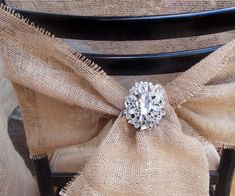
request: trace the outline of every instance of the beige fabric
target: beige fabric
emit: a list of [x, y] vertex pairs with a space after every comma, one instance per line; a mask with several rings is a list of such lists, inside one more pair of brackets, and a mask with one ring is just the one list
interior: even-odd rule
[[68, 147], [56, 150], [53, 154], [50, 160], [50, 163], [51, 171], [56, 172], [73, 172], [71, 173], [81, 172], [87, 162], [92, 155], [94, 155], [96, 151], [96, 148], [94, 147], [78, 147], [74, 146], [72, 147]]
[[120, 16], [145, 15], [156, 15], [177, 13], [201, 11], [219, 8], [223, 8], [228, 7], [235, 6], [235, 0], [171, 0], [150, 0], [146, 1], [136, 0], [134, 2], [131, 0], [98, 0], [100, 1], [94, 0], [66, 0], [68, 1], [60, 0], [47, 1], [43, 0], [6, 0], [7, 4], [15, 8], [27, 9], [30, 10], [48, 12], [53, 12], [66, 14], [81, 15], [111, 16], [117, 15]]
[[[53, 154], [50, 160], [51, 170], [57, 172], [74, 172], [78, 171], [81, 172], [89, 158], [94, 155], [100, 143], [105, 136], [107, 132], [110, 127], [111, 121], [100, 134], [90, 141], [85, 143], [85, 144], [68, 147], [56, 150]], [[120, 84], [124, 86], [128, 89], [132, 87], [133, 83], [136, 81], [144, 81], [142, 80], [153, 81], [165, 85], [177, 77], [181, 73], [174, 73], [170, 74], [153, 75], [143, 76], [112, 76]], [[220, 158], [217, 151], [213, 145], [208, 143], [201, 139], [199, 135], [190, 127], [189, 127], [187, 123], [181, 120], [182, 131], [186, 134], [198, 138], [201, 142], [206, 153], [209, 167], [209, 170], [217, 170]]]
[[[158, 15], [188, 12], [202, 11], [235, 6], [235, 0], [226, 0], [228, 1], [221, 0], [152, 0], [144, 1], [138, 0], [133, 2], [132, 0], [86, 0], [70, 0], [66, 1], [60, 0], [47, 1], [41, 0], [6, 0], [6, 3], [10, 6], [14, 8], [26, 9], [36, 11], [64, 14], [105, 16], [110, 16], [151, 15]], [[231, 31], [207, 35], [183, 38], [159, 40], [139, 41], [102, 41], [80, 40], [65, 40], [69, 45], [77, 49], [81, 53], [94, 53], [117, 54], [133, 54], [154, 53], [178, 51], [210, 47], [211, 46], [222, 45], [232, 40], [235, 36], [235, 30]]]
[[191, 128], [210, 141], [234, 148], [235, 144], [235, 117], [234, 74], [235, 40], [227, 44], [164, 86], [168, 98], [166, 106], [167, 114], [158, 126], [151, 130], [137, 131], [130, 125], [126, 121], [122, 114], [124, 98], [127, 94], [127, 89], [102, 71], [93, 63], [80, 55], [77, 55], [66, 45], [28, 24], [11, 14], [9, 9], [0, 9], [0, 34], [1, 50], [4, 55], [6, 74], [13, 83], [22, 109], [29, 147], [32, 156], [39, 158], [50, 151], [54, 151], [56, 148], [76, 144], [83, 144], [97, 136], [102, 129], [109, 123], [112, 125], [99, 146], [94, 156], [90, 158], [82, 171], [82, 175], [76, 178], [61, 194], [68, 195], [175, 195], [187, 196], [189, 192], [196, 196], [203, 196], [208, 195], [209, 180], [207, 156], [199, 140], [184, 133], [180, 121], [185, 121]]
[[234, 30], [226, 32], [207, 35], [191, 37], [172, 39], [155, 40], [145, 41], [100, 41], [82, 40], [78, 40], [66, 39], [65, 42], [78, 51], [82, 53], [87, 53], [110, 54], [144, 54], [153, 53], [172, 52], [186, 50], [191, 50], [201, 48], [205, 48], [218, 45], [222, 45], [232, 40], [235, 36], [235, 31]]
[[[54, 152], [53, 153], [51, 158], [50, 159], [50, 164], [52, 171], [61, 172], [74, 172], [81, 171], [90, 157], [94, 155], [98, 147], [108, 132], [111, 127], [112, 127], [113, 123], [111, 120], [109, 123], [107, 123], [103, 130], [101, 130], [99, 134], [94, 138], [89, 141], [82, 144], [64, 148], [59, 149]], [[210, 153], [214, 160], [218, 158], [216, 158]]]
[[9, 115], [14, 108], [17, 104], [13, 90], [10, 82], [5, 79], [2, 74], [2, 62], [0, 59], [0, 90], [1, 88], [0, 97], [0, 101], [1, 105], [0, 110], [0, 195], [5, 196], [38, 196], [39, 194], [38, 190], [37, 185], [29, 170], [26, 166], [23, 160], [14, 148], [9, 137], [7, 130], [7, 120]]
[[[91, 146], [87, 147], [75, 146], [71, 146], [73, 147], [68, 147], [56, 150], [53, 154], [50, 160], [50, 164], [52, 172], [70, 172], [74, 173], [78, 172], [82, 172], [82, 170], [89, 159], [90, 158], [94, 155], [97, 149], [97, 147]], [[207, 156], [207, 159], [210, 171], [216, 171], [218, 167], [220, 158], [219, 157], [218, 153], [215, 148], [212, 144], [207, 144], [203, 143], [203, 146]]]

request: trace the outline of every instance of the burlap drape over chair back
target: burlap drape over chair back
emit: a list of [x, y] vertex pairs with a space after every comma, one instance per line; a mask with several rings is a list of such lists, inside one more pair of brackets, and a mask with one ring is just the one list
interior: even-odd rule
[[5, 74], [13, 83], [22, 109], [30, 153], [33, 158], [39, 158], [60, 147], [76, 144], [82, 144], [95, 138], [108, 125], [108, 130], [96, 152], [87, 163], [80, 176], [75, 178], [60, 194], [65, 195], [181, 195], [188, 195], [203, 196], [208, 195], [209, 179], [207, 158], [201, 144], [197, 139], [187, 135], [182, 130], [181, 121], [184, 121], [202, 137], [214, 143], [223, 144], [227, 147], [234, 148], [235, 144], [235, 95], [234, 91], [235, 85], [235, 40], [230, 42], [185, 72], [180, 74], [174, 80], [163, 86], [166, 92], [166, 115], [155, 129], [148, 129], [144, 131], [138, 131], [128, 124], [122, 113], [124, 106], [124, 99], [128, 92], [126, 88], [105, 73], [94, 63], [79, 54], [75, 54], [71, 48], [46, 32], [31, 25], [8, 8], [4, 7], [0, 10], [0, 36], [1, 50], [4, 56]]

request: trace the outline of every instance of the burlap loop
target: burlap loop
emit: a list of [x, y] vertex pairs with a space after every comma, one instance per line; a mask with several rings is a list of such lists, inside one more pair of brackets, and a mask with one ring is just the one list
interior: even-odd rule
[[66, 195], [174, 195], [185, 196], [189, 194], [197, 196], [203, 196], [208, 195], [209, 179], [206, 156], [201, 144], [198, 140], [182, 133], [181, 118], [205, 138], [213, 142], [223, 144], [233, 148], [235, 144], [235, 115], [234, 84], [235, 68], [234, 64], [235, 52], [235, 40], [229, 43], [200, 62], [165, 86], [166, 91], [169, 101], [166, 102], [166, 115], [156, 128], [143, 131], [138, 131], [131, 126], [122, 115], [124, 104], [124, 99], [128, 92], [126, 88], [107, 75], [95, 64], [81, 55], [75, 53], [67, 46], [51, 36], [50, 34], [27, 23], [21, 17], [15, 16], [9, 8], [3, 7], [0, 11], [0, 35], [1, 49], [5, 58], [6, 75], [14, 84], [23, 114], [29, 148], [32, 156], [38, 158], [60, 147], [76, 144], [83, 144], [97, 136], [109, 121], [114, 121], [113, 125], [103, 139], [94, 156], [88, 161], [81, 175], [68, 185], [61, 194]]

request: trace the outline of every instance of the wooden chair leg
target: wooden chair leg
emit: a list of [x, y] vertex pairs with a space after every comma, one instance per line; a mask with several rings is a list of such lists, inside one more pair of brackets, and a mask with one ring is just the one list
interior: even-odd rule
[[35, 169], [36, 175], [38, 183], [40, 194], [42, 196], [53, 196], [53, 187], [51, 181], [51, 173], [49, 164], [48, 157], [46, 157], [41, 159], [35, 160], [34, 159]]
[[235, 150], [229, 149], [223, 149], [222, 153], [221, 158], [220, 164], [218, 169], [219, 173], [219, 178], [218, 182], [216, 186], [215, 196], [229, 196], [230, 194], [232, 181], [234, 172], [235, 164]]

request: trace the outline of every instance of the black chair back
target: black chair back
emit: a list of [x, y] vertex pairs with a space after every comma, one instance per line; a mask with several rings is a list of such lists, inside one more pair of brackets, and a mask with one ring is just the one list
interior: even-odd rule
[[[37, 25], [41, 26], [47, 30], [53, 33], [56, 37], [73, 39], [88, 40], [113, 41], [133, 41], [154, 40], [175, 38], [204, 35], [235, 29], [235, 7], [228, 8], [202, 12], [160, 16], [117, 17], [77, 16], [43, 13], [21, 10], [16, 10], [22, 15], [29, 19]], [[156, 54], [120, 55], [90, 54], [83, 54], [101, 66], [104, 71], [111, 75], [138, 75], [159, 74], [177, 72], [181, 72], [186, 70], [219, 47], [217, 46], [190, 51], [182, 51], [171, 53]]]

